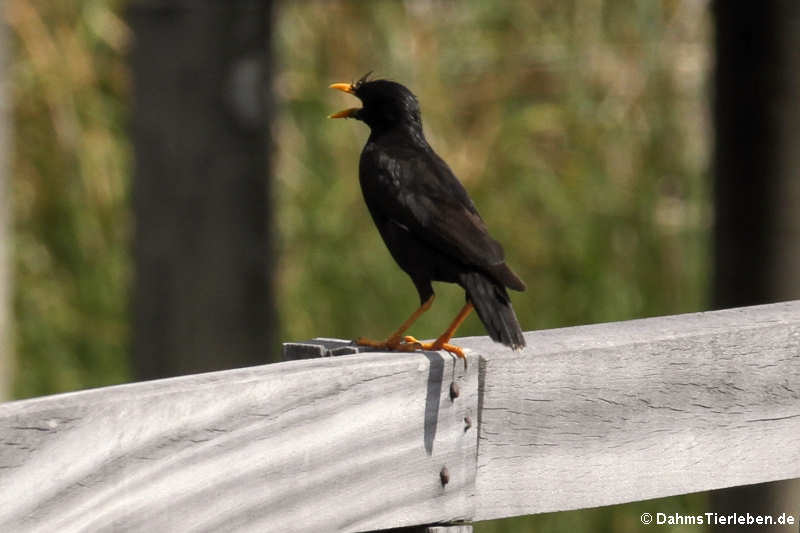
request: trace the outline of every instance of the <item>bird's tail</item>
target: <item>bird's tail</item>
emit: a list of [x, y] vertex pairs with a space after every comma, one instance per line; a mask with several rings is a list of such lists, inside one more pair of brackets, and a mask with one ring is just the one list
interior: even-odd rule
[[470, 272], [462, 275], [461, 279], [467, 293], [467, 297], [473, 304], [479, 317], [483, 323], [492, 339], [516, 350], [522, 349], [526, 344], [518, 321], [511, 305], [510, 298], [505, 288], [487, 276], [479, 272]]

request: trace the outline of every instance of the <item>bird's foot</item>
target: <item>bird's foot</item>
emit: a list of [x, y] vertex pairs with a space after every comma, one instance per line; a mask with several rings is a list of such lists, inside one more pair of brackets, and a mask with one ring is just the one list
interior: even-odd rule
[[404, 342], [403, 338], [399, 337], [391, 337], [383, 341], [377, 341], [362, 337], [355, 340], [355, 343], [360, 346], [365, 346], [379, 349], [383, 349], [393, 351], [411, 352], [420, 349], [419, 343], [412, 343]]
[[437, 339], [436, 341], [426, 343], [418, 340], [412, 336], [405, 336], [404, 339], [405, 345], [416, 346], [416, 349], [437, 351], [440, 350], [445, 350], [454, 355], [466, 361], [466, 357], [462, 348]]
[[363, 337], [356, 338], [355, 343], [360, 346], [365, 346], [377, 349], [382, 349], [391, 351], [410, 352], [421, 350], [428, 350], [435, 351], [444, 350], [466, 361], [466, 357], [462, 348], [448, 343], [438, 339], [433, 342], [422, 342], [412, 336], [406, 336], [402, 338], [398, 337], [391, 337], [384, 341], [377, 341]]

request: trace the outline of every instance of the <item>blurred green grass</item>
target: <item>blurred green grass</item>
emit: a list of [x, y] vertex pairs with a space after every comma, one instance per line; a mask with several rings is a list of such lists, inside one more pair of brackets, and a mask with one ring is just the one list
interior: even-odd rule
[[127, 349], [128, 345], [127, 302], [130, 276], [129, 237], [130, 229], [129, 186], [130, 152], [126, 129], [128, 75], [124, 60], [128, 38], [125, 25], [119, 17], [119, 2], [63, 0], [6, 0], [1, 7], [11, 30], [15, 52], [10, 70], [13, 107], [13, 154], [11, 188], [13, 208], [13, 245], [15, 342], [17, 361], [15, 396], [24, 397], [120, 382], [127, 378]]
[[[405, 83], [419, 96], [428, 140], [465, 184], [495, 237], [505, 245], [508, 262], [528, 284], [528, 292], [511, 295], [524, 330], [700, 310], [707, 306], [709, 218], [707, 84], [710, 29], [706, 3], [687, 0], [590, 0], [503, 2], [417, 0], [402, 2], [280, 2], [274, 27], [277, 64], [275, 87], [280, 107], [274, 130], [277, 150], [275, 172], [280, 338], [385, 336], [418, 305], [413, 285], [391, 260], [369, 218], [357, 182], [357, 161], [368, 131], [362, 123], [324, 119], [330, 113], [356, 104], [349, 96], [326, 89], [331, 82], [350, 81], [368, 71]], [[126, 125], [131, 88], [125, 59], [130, 40], [119, 0], [5, 0], [1, 7], [12, 32], [15, 53], [11, 70], [14, 113], [13, 196], [17, 394], [18, 398], [126, 381], [128, 374], [131, 211], [129, 205], [131, 157]], [[476, 531], [638, 531], [640, 512], [676, 512], [703, 506], [702, 494], [619, 507], [539, 516], [477, 525]], [[464, 296], [458, 288], [439, 285], [436, 305], [411, 332], [422, 339], [437, 336], [459, 308]], [[459, 334], [484, 335], [479, 320], [471, 316]]]

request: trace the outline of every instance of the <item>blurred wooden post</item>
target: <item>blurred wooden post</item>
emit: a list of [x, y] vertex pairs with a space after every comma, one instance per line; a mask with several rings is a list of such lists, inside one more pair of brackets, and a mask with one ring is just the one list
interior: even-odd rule
[[[716, 46], [714, 113], [716, 143], [715, 158], [715, 202], [713, 304], [716, 309], [800, 298], [800, 152], [797, 148], [800, 143], [800, 4], [794, 0], [772, 0], [756, 3], [733, 2], [718, 0], [714, 3]], [[711, 499], [713, 510], [723, 515], [748, 512], [759, 514], [795, 512], [800, 501], [800, 482], [795, 480], [723, 490], [713, 493]], [[750, 531], [750, 526], [728, 526], [726, 531]], [[786, 531], [777, 525], [758, 531]]]
[[10, 115], [10, 96], [8, 92], [8, 78], [7, 29], [4, 19], [0, 15], [0, 401], [10, 398], [14, 363], [11, 329], [11, 296], [10, 261], [8, 244], [10, 236], [11, 210], [9, 181], [9, 175]]
[[127, 17], [135, 36], [131, 60], [134, 81], [133, 140], [136, 155], [133, 191], [136, 224], [134, 241], [135, 283], [133, 298], [133, 367], [138, 380], [266, 363], [275, 349], [270, 173], [270, 126], [272, 113], [271, 0], [208, 3], [185, 0], [135, 0], [128, 5]]
[[713, 303], [716, 309], [781, 301], [800, 297], [800, 152], [797, 148], [800, 143], [800, 3], [790, 0], [771, 0], [754, 4], [720, 1], [714, 3], [716, 22], [716, 78], [714, 98], [715, 144], [715, 202]]

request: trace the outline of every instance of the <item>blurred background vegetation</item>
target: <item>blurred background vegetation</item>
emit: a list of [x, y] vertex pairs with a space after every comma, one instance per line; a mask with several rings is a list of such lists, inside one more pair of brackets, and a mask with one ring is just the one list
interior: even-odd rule
[[126, 350], [129, 343], [127, 322], [128, 290], [131, 275], [129, 246], [131, 225], [129, 203], [130, 150], [126, 129], [126, 103], [130, 94], [125, 58], [129, 35], [120, 15], [120, 2], [90, 1], [4, 0], [1, 7], [11, 31], [12, 59], [9, 72], [13, 119], [12, 136], [11, 202], [13, 206], [13, 260], [16, 369], [15, 396], [24, 397], [124, 381], [127, 376]]
[[[504, 244], [509, 263], [529, 285], [527, 293], [511, 295], [524, 330], [701, 310], [707, 307], [710, 216], [708, 89], [710, 18], [706, 2], [691, 0], [546, 0], [506, 2], [410, 0], [405, 2], [310, 1], [277, 3], [275, 23], [277, 117], [272, 131], [277, 150], [274, 175], [280, 338], [385, 336], [418, 305], [414, 287], [389, 256], [363, 205], [357, 179], [357, 161], [368, 131], [362, 123], [325, 120], [327, 114], [355, 104], [347, 95], [327, 90], [328, 83], [355, 79], [370, 70], [408, 85], [420, 98], [428, 140], [463, 181], [496, 238]], [[128, 127], [131, 92], [126, 56], [132, 38], [124, 20], [124, 2], [113, 0], [3, 0], [2, 9], [11, 33], [12, 61], [7, 72], [13, 103], [13, 152], [11, 176], [16, 377], [14, 395], [24, 397], [122, 382], [129, 378], [129, 295], [132, 280], [130, 187], [132, 158]], [[638, 531], [640, 512], [678, 512], [704, 505], [700, 495], [629, 505], [624, 512], [602, 509], [503, 521], [478, 527], [478, 531], [578, 530], [583, 531]], [[436, 337], [460, 307], [464, 293], [455, 287], [437, 286], [437, 306], [413, 328], [419, 338]], [[459, 334], [483, 335], [479, 321], [471, 316]]]

